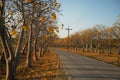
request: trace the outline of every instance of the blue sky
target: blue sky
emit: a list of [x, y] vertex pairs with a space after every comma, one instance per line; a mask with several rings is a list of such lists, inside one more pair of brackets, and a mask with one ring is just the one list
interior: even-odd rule
[[[58, 18], [60, 23], [63, 23], [65, 28], [68, 28], [66, 27], [71, 26], [69, 27], [73, 29], [70, 31], [70, 34], [73, 34], [75, 32], [86, 29], [90, 27], [92, 27], [97, 24], [102, 24], [110, 26], [114, 23], [120, 13], [120, 0], [58, 0], [59, 3], [61, 3], [61, 11], [62, 9], [61, 14], [62, 12], [63, 16], [59, 16]], [[66, 37], [67, 35], [67, 31], [64, 29], [60, 29], [60, 31], [59, 36], [62, 37]]]

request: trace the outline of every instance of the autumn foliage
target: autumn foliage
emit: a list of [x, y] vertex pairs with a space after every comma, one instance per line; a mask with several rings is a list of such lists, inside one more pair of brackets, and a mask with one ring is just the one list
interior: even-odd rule
[[[56, 39], [53, 46], [66, 49], [71, 51], [72, 50], [76, 51], [77, 52], [83, 53], [83, 55], [85, 55], [96, 58], [100, 60], [102, 59], [103, 61], [103, 59], [107, 62], [112, 63], [116, 65], [120, 65], [120, 17], [119, 17], [112, 26], [108, 26], [100, 24], [99, 24], [87, 29], [79, 31], [71, 35], [69, 40], [70, 42], [68, 45], [68, 37]], [[106, 61], [104, 58], [106, 57]], [[107, 58], [106, 56], [104, 55], [107, 55]], [[102, 58], [99, 57], [102, 56]], [[97, 55], [99, 56], [94, 56]], [[112, 60], [113, 58], [113, 62]], [[97, 54], [94, 54], [95, 53]]]
[[27, 56], [25, 58], [25, 63], [27, 64], [23, 65], [27, 68], [29, 68], [33, 66], [35, 64], [31, 63], [34, 61], [36, 63], [42, 55], [43, 55], [47, 52], [49, 44], [48, 43], [57, 36], [52, 36], [55, 35], [56, 35], [56, 31], [52, 29], [51, 25], [52, 26], [54, 26], [54, 28], [58, 29], [57, 22], [57, 14], [59, 14], [60, 4], [55, 0], [0, 0], [0, 40], [0, 50], [2, 50], [2, 52], [0, 54], [4, 59], [6, 66], [6, 80], [13, 80], [16, 78], [15, 76], [18, 65], [21, 60], [19, 57], [22, 54], [26, 54], [23, 56]]

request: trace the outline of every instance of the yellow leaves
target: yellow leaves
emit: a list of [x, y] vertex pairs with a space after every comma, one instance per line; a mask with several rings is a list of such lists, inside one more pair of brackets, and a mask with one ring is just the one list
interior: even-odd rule
[[49, 9], [45, 10], [45, 13], [48, 13], [49, 11]]
[[54, 28], [52, 27], [51, 27], [47, 28], [48, 33], [49, 32], [52, 32]]
[[47, 24], [51, 25], [54, 21], [52, 21], [51, 19], [47, 21]]
[[48, 39], [48, 35], [45, 35], [45, 39]]
[[28, 26], [24, 26], [22, 27], [25, 31], [29, 29], [29, 27]]
[[[33, 68], [29, 69], [29, 71], [28, 73], [28, 68], [27, 70], [24, 66], [24, 64], [20, 64], [20, 67], [19, 65], [18, 70], [21, 70], [19, 71], [18, 72], [19, 76], [16, 78], [19, 80], [27, 80], [28, 79], [29, 80], [31, 77], [35, 79], [32, 80], [58, 80], [55, 78], [50, 76], [56, 76], [57, 70], [55, 66], [53, 66], [54, 62], [58, 61], [57, 60], [57, 57], [55, 53], [52, 51], [49, 52], [51, 53], [46, 53], [45, 55], [41, 57], [42, 63], [43, 64], [39, 64], [33, 63], [33, 66], [34, 64]], [[38, 62], [41, 63], [40, 59]], [[24, 60], [23, 57], [22, 60]], [[39, 78], [36, 77], [40, 76], [39, 77]], [[46, 70], [47, 67], [47, 72]], [[56, 70], [53, 70], [54, 69]]]
[[58, 3], [54, 2], [53, 5], [53, 7], [56, 7]]
[[55, 29], [57, 30], [55, 31], [59, 33], [59, 29]]
[[54, 0], [53, 7], [56, 7], [57, 5], [56, 0]]
[[10, 33], [10, 35], [12, 35], [16, 34], [16, 31], [14, 30], [13, 29]]
[[52, 13], [51, 16], [52, 19], [56, 20], [56, 14], [54, 13]]
[[53, 33], [52, 35], [54, 38], [55, 34], [55, 33]]
[[15, 13], [11, 11], [10, 10], [9, 15], [13, 15]]
[[52, 74], [52, 71], [48, 71], [47, 74], [49, 76], [53, 75]]
[[44, 4], [45, 7], [49, 6], [47, 5], [49, 4]]
[[49, 21], [46, 23], [50, 24], [53, 22]]
[[56, 32], [60, 32], [59, 31], [58, 27], [48, 27], [47, 30], [49, 32], [51, 32], [55, 30]]
[[43, 18], [42, 16], [39, 20], [42, 22], [46, 21], [45, 20], [44, 16]]
[[46, 73], [44, 73], [41, 75], [45, 77], [46, 75]]
[[41, 79], [44, 80], [48, 80], [45, 78]]
[[59, 32], [59, 31], [58, 27], [54, 27], [54, 29], [57, 31], [55, 32]]
[[56, 32], [59, 32], [59, 29], [57, 28], [55, 28]]
[[51, 32], [51, 29], [49, 28], [46, 29], [48, 30], [46, 31]]
[[107, 30], [108, 32], [112, 32], [113, 30], [112, 26], [111, 28], [108, 28]]
[[31, 1], [29, 0], [25, 0], [26, 3], [29, 3]]

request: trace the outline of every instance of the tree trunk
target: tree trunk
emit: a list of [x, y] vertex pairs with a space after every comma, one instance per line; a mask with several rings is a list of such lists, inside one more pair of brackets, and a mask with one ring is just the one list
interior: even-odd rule
[[42, 54], [43, 53], [42, 55], [45, 55], [46, 51], [46, 47], [44, 46], [43, 50]]
[[5, 25], [4, 26], [5, 22], [4, 15], [5, 15], [4, 11], [6, 10], [4, 10], [5, 6], [4, 8], [5, 2], [4, 0], [1, 1], [2, 6], [0, 6], [0, 33], [1, 43], [4, 51], [4, 55], [6, 62], [6, 80], [13, 80], [14, 78], [14, 73], [12, 73], [11, 69], [12, 71], [12, 65], [11, 61], [10, 61], [8, 61], [9, 57], [11, 59], [9, 60], [13, 60], [13, 54], [11, 49], [13, 49], [9, 47], [12, 47], [10, 45], [12, 44], [9, 44], [8, 39], [8, 37]]
[[101, 53], [104, 53], [104, 40], [102, 40], [101, 45]]
[[45, 40], [43, 47], [43, 56], [47, 51], [47, 40]]
[[21, 53], [25, 53], [26, 47], [27, 49], [28, 42], [27, 40], [21, 51]]
[[15, 70], [14, 65], [12, 61], [13, 60], [8, 60], [10, 59], [6, 60], [6, 69], [7, 71], [6, 76], [6, 80], [15, 80]]
[[[6, 31], [4, 27], [1, 27], [2, 31], [3, 33], [0, 34], [1, 42], [3, 47], [5, 59], [6, 61], [6, 80], [14, 80], [15, 79], [14, 74], [15, 73], [14, 68], [15, 70], [14, 65], [14, 60], [15, 60], [13, 56], [14, 53], [13, 53], [11, 49], [13, 49], [9, 47], [11, 47], [10, 43], [8, 43], [8, 37], [6, 33]], [[3, 28], [4, 29], [2, 29], [2, 28]]]
[[109, 46], [108, 50], [109, 48], [108, 52], [109, 50], [108, 55], [112, 54], [111, 53], [111, 40], [109, 40]]
[[13, 62], [14, 58], [14, 54], [12, 50], [10, 42], [8, 42], [8, 36], [6, 31], [5, 26], [1, 25], [3, 26], [0, 26], [0, 33], [1, 31], [0, 35], [1, 41], [3, 47], [5, 60], [6, 60], [6, 80], [13, 80], [14, 78], [14, 71], [13, 68], [14, 70], [13, 65], [14, 67]]
[[91, 40], [90, 48], [90, 52], [94, 52], [93, 47], [93, 40]]
[[33, 48], [33, 59], [36, 63], [37, 60], [37, 56], [36, 49], [36, 41], [34, 41]]
[[42, 47], [39, 47], [39, 58], [42, 57], [43, 49]]
[[88, 48], [88, 44], [86, 44], [86, 52], [89, 52]]
[[[20, 55], [21, 49], [22, 48], [23, 36], [24, 35], [24, 32], [23, 29], [22, 30], [19, 38], [19, 41], [18, 41], [18, 46], [17, 46], [16, 53], [15, 53], [15, 69], [16, 69], [17, 65], [18, 65], [19, 55]], [[16, 70], [15, 70], [16, 71]]]
[[4, 50], [2, 50], [2, 52], [0, 54], [1, 54], [0, 57], [0, 63], [6, 64], [5, 63], [5, 59], [4, 54]]
[[98, 51], [97, 50], [98, 54], [101, 54], [101, 44], [98, 44], [98, 49], [97, 47]]
[[82, 52], [86, 51], [85, 50], [85, 45], [83, 44], [82, 48]]
[[28, 48], [26, 61], [26, 67], [31, 67], [32, 65], [31, 59], [32, 49], [32, 26], [31, 24], [30, 29], [28, 41]]

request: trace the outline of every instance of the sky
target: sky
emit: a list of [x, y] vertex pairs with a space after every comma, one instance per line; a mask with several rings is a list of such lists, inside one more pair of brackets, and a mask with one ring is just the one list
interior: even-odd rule
[[59, 24], [64, 24], [64, 29], [61, 29], [60, 27], [59, 37], [64, 38], [62, 37], [67, 37], [68, 33], [67, 35], [67, 30], [65, 30], [66, 27], [67, 29], [69, 25], [72, 30], [70, 30], [70, 34], [72, 34], [79, 31], [86, 29], [87, 29], [96, 25], [97, 24], [101, 24], [105, 25], [110, 26], [113, 24], [120, 14], [120, 0], [58, 0], [59, 3], [61, 3], [61, 10], [60, 14], [62, 14], [62, 16], [60, 15], [58, 16], [58, 20]]

